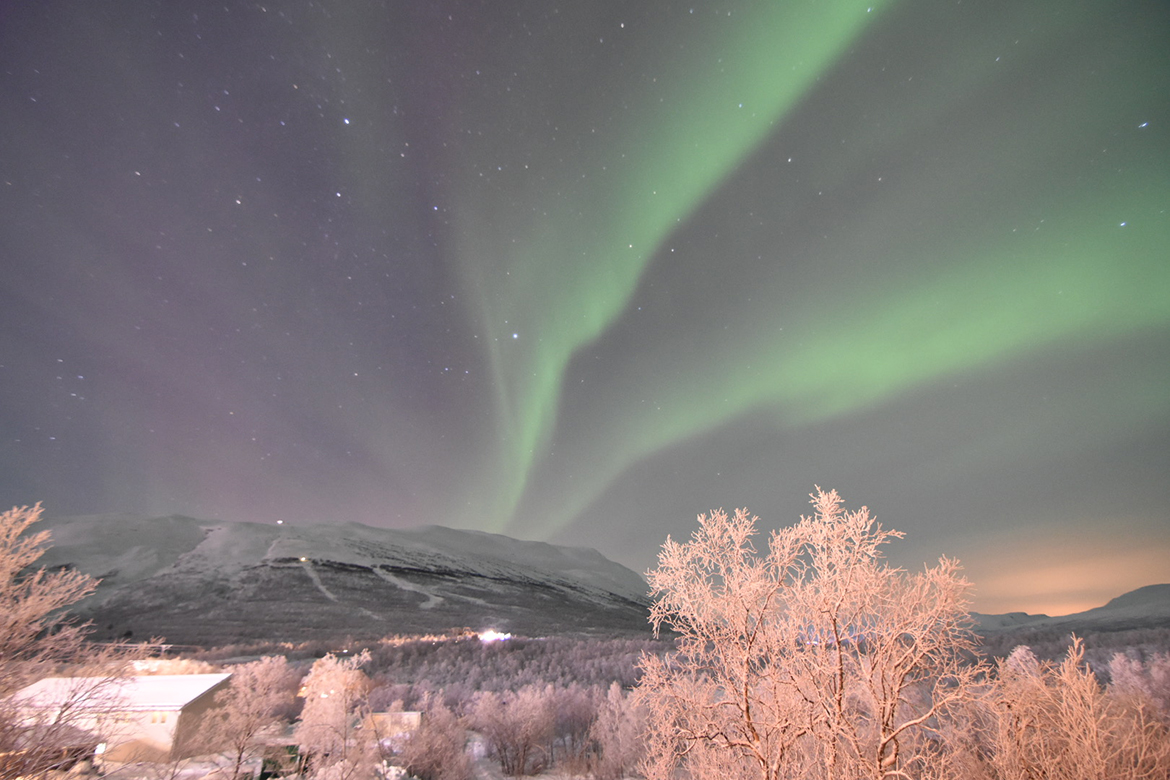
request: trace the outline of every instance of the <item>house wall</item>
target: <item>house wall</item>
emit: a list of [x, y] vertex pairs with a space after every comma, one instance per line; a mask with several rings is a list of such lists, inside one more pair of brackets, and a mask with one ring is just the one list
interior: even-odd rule
[[208, 711], [215, 707], [215, 696], [230, 684], [230, 678], [224, 680], [188, 703], [178, 715], [171, 753], [171, 758], [184, 758], [202, 752], [197, 741], [203, 721]]
[[109, 734], [104, 760], [117, 763], [125, 763], [141, 761], [166, 762], [194, 755], [201, 751], [196, 741], [203, 717], [214, 705], [214, 696], [230, 682], [226, 679], [186, 704], [181, 710], [166, 710], [120, 713], [116, 716], [117, 722], [103, 731]]
[[[194, 739], [198, 734], [205, 715], [214, 704], [215, 695], [228, 684], [230, 677], [223, 675], [215, 684], [180, 708], [177, 703], [185, 696], [159, 696], [156, 690], [153, 695], [137, 699], [137, 707], [123, 699], [115, 688], [116, 678], [48, 678], [30, 686], [32, 699], [37, 704], [22, 710], [22, 718], [30, 725], [67, 718], [68, 725], [92, 736], [91, 742], [106, 745], [100, 760], [116, 763], [141, 761], [164, 762], [192, 755], [197, 748]], [[145, 702], [157, 702], [152, 710], [137, 708], [150, 705]], [[196, 689], [211, 681], [195, 681]]]
[[397, 711], [393, 712], [381, 712], [371, 713], [369, 717], [372, 728], [376, 729], [376, 733], [383, 737], [392, 737], [410, 734], [417, 730], [421, 723], [422, 713], [417, 711]]
[[147, 712], [130, 712], [117, 714], [116, 720], [107, 731], [107, 749], [103, 756], [104, 760], [122, 763], [138, 761], [166, 761], [170, 759], [180, 712], [172, 710], [162, 710]]

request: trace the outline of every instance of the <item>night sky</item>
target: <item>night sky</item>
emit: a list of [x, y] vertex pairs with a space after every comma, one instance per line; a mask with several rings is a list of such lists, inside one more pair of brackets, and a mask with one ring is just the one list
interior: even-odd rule
[[701, 511], [747, 505], [769, 528], [798, 519], [815, 484], [835, 489], [909, 537], [888, 552], [894, 562], [914, 569], [944, 553], [964, 560], [981, 611], [1074, 612], [1145, 584], [1170, 581], [1170, 5], [1160, 0], [699, 0], [174, 2], [170, 0], [43, 0], [0, 7], [0, 504], [44, 503], [50, 516], [114, 512], [289, 523], [357, 521], [387, 527], [439, 524], [590, 547], [644, 572], [667, 534], [687, 536]]

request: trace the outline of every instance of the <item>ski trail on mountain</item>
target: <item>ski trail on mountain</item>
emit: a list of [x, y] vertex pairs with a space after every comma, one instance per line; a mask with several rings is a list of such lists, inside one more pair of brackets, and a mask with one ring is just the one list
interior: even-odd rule
[[427, 597], [428, 600], [418, 606], [421, 609], [430, 609], [444, 602], [444, 598], [423, 587], [410, 582], [399, 577], [375, 565], [372, 570], [380, 577], [386, 581], [404, 590], [421, 594]]
[[302, 567], [305, 571], [313, 583], [324, 596], [333, 602], [340, 603], [340, 600], [330, 591], [326, 588], [315, 571], [312, 567], [312, 563], [307, 561], [302, 561]]
[[[341, 603], [341, 600], [325, 586], [313, 568], [311, 561], [302, 561], [302, 567], [318, 590], [327, 598], [336, 603]], [[368, 617], [375, 620], [383, 620], [380, 616], [362, 607], [358, 607], [359, 611]]]

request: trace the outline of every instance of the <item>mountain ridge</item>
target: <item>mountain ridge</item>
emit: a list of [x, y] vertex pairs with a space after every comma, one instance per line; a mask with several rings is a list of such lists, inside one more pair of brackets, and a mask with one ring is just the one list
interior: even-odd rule
[[395, 633], [431, 633], [457, 628], [494, 629], [536, 636], [566, 633], [649, 633], [647, 586], [642, 577], [590, 548], [560, 546], [477, 531], [463, 531], [434, 525], [411, 529], [382, 529], [358, 523], [281, 525], [202, 520], [181, 515], [147, 518], [125, 514], [48, 518], [39, 525], [53, 536], [40, 565], [73, 568], [103, 579], [94, 595], [77, 605], [75, 613], [94, 622], [96, 639], [163, 637], [173, 643], [201, 645], [251, 641], [301, 641], [319, 638], [374, 638]]
[[[256, 641], [303, 641], [309, 639], [371, 639], [391, 634], [441, 633], [452, 629], [495, 630], [537, 636], [564, 634], [648, 634], [648, 586], [641, 576], [591, 549], [520, 540], [498, 534], [428, 525], [409, 529], [382, 529], [358, 523], [280, 525], [204, 520], [178, 514], [153, 518], [119, 514], [47, 518], [39, 526], [53, 534], [40, 566], [77, 568], [102, 580], [95, 595], [77, 605], [76, 614], [94, 622], [96, 639], [164, 637], [171, 643], [201, 645]], [[1125, 593], [1096, 608], [1065, 616], [972, 613], [978, 632], [990, 639], [1021, 631], [1080, 634], [1170, 627], [1170, 584], [1154, 584]]]
[[978, 631], [987, 634], [1013, 631], [1020, 629], [1063, 629], [1080, 633], [1088, 631], [1120, 631], [1133, 629], [1170, 627], [1170, 583], [1143, 586], [1113, 598], [1104, 605], [1068, 615], [1054, 616], [1016, 612], [997, 614], [972, 613], [978, 624]]

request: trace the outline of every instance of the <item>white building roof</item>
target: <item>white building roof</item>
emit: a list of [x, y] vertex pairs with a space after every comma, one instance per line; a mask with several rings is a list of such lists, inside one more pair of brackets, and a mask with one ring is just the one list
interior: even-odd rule
[[230, 677], [230, 672], [217, 674], [155, 675], [120, 678], [45, 678], [23, 689], [14, 695], [13, 699], [21, 704], [38, 708], [57, 708], [66, 703], [100, 699], [104, 706], [124, 711], [177, 711]]

